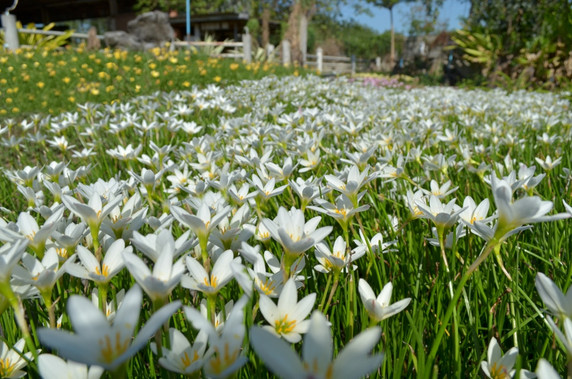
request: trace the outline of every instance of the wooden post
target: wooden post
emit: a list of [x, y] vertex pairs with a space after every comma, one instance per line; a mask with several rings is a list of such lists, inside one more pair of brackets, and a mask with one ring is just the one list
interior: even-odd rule
[[299, 43], [301, 53], [302, 65], [306, 65], [307, 61], [307, 46], [308, 24], [308, 20], [305, 14], [302, 14], [300, 18], [299, 29], [299, 39], [300, 45]]
[[252, 53], [251, 36], [248, 32], [248, 30], [245, 31], [247, 32], [242, 35], [244, 61], [248, 64], [252, 62]]
[[356, 59], [355, 55], [351, 55], [351, 74], [354, 75], [355, 75], [356, 71]]
[[266, 45], [266, 54], [267, 60], [271, 60], [274, 52], [275, 46], [269, 43], [269, 44]]
[[290, 44], [288, 40], [283, 40], [282, 43], [282, 57], [283, 65], [288, 67], [291, 63], [291, 57]]
[[319, 73], [322, 73], [323, 71], [323, 49], [320, 47], [318, 47], [317, 50], [317, 69]]
[[376, 69], [377, 71], [381, 71], [381, 57], [376, 57], [375, 62]]
[[16, 23], [16, 17], [13, 15], [6, 12], [1, 15], [1, 19], [4, 31], [5, 47], [6, 49], [14, 51], [19, 48], [19, 44], [18, 33]]

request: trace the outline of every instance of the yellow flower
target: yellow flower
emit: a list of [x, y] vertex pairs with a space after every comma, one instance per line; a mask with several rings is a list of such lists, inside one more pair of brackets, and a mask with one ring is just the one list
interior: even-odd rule
[[69, 77], [65, 77], [61, 80], [66, 84], [69, 84], [71, 80]]
[[230, 64], [230, 69], [233, 71], [237, 69], [238, 69], [239, 65], [238, 63], [234, 63]]
[[189, 81], [184, 81], [182, 84], [183, 86], [188, 88], [191, 85]]
[[161, 74], [157, 71], [153, 70], [152, 72], [151, 70], [151, 76], [155, 78], [159, 77], [160, 75]]
[[221, 77], [219, 76], [215, 76], [214, 79], [215, 83], [216, 81], [217, 83], [221, 81]]

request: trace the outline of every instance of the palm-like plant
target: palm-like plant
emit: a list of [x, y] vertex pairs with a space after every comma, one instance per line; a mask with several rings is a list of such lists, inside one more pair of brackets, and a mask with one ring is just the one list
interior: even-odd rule
[[393, 7], [397, 4], [403, 0], [366, 0], [370, 3], [376, 6], [388, 9], [390, 13], [390, 19], [391, 37], [390, 52], [390, 56], [391, 64], [393, 65], [395, 61], [395, 39], [394, 32], [393, 11]]

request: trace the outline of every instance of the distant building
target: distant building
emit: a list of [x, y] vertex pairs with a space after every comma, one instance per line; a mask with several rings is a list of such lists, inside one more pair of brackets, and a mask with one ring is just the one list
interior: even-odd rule
[[[17, 7], [11, 13], [15, 15], [17, 19], [25, 25], [29, 23], [46, 24], [53, 22], [57, 23], [66, 21], [96, 19], [107, 19], [107, 24], [108, 30], [124, 30], [127, 26], [127, 22], [136, 16], [135, 12], [133, 8], [137, 0], [19, 0]], [[0, 0], [0, 13], [12, 4], [13, 0]]]
[[[25, 25], [29, 23], [42, 24], [47, 24], [51, 22], [58, 24], [71, 21], [88, 20], [93, 24], [96, 19], [98, 28], [104, 27], [106, 30], [98, 30], [99, 33], [116, 30], [127, 30], [127, 23], [136, 17], [136, 13], [133, 9], [137, 0], [19, 0], [17, 7], [12, 12], [20, 22]], [[249, 20], [249, 14], [245, 12], [226, 12], [191, 16], [191, 39], [196, 40], [203, 40], [207, 34], [213, 36], [215, 40], [223, 41], [227, 39], [239, 41]], [[184, 12], [170, 11], [169, 16], [177, 38], [184, 41], [186, 32], [186, 16]], [[270, 34], [278, 33], [281, 24], [275, 22], [270, 22]], [[13, 0], [0, 0], [0, 13], [12, 4]]]

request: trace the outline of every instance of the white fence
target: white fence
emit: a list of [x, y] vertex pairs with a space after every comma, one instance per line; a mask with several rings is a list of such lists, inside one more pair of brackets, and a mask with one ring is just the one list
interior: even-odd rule
[[[371, 61], [355, 59], [355, 57], [339, 56], [332, 56], [324, 55], [322, 48], [317, 48], [317, 54], [307, 54], [304, 64], [309, 67], [315, 68], [321, 73], [347, 74], [348, 73], [354, 74], [358, 71], [370, 70], [372, 67]], [[252, 62], [252, 49], [251, 36], [244, 33], [242, 42], [216, 41], [175, 41], [171, 43], [171, 48], [187, 48], [191, 47], [207, 49], [210, 48], [221, 50], [214, 56], [223, 58], [242, 59], [248, 63]], [[282, 41], [281, 45], [282, 49], [268, 49], [268, 55], [273, 54], [282, 64], [287, 65], [291, 64], [291, 59], [290, 44], [286, 41]], [[66, 34], [65, 32], [57, 31], [51, 31], [32, 29], [17, 29], [17, 33], [33, 34], [53, 36], [57, 36]], [[72, 33], [69, 38], [88, 39], [88, 33]], [[380, 58], [376, 58], [374, 69], [380, 70]], [[98, 39], [103, 40], [104, 35], [95, 35]], [[231, 52], [223, 52], [227, 48], [235, 50]], [[8, 49], [15, 49], [8, 44]], [[16, 48], [19, 47], [16, 40]]]
[[376, 58], [375, 62], [368, 60], [358, 59], [354, 56], [349, 57], [347, 56], [332, 56], [324, 55], [322, 48], [317, 48], [317, 52], [315, 55], [309, 54], [305, 57], [307, 58], [305, 64], [310, 67], [314, 67], [321, 73], [333, 73], [337, 74], [348, 73], [354, 74], [359, 71], [367, 71], [373, 68], [379, 71], [381, 68], [381, 58]]

